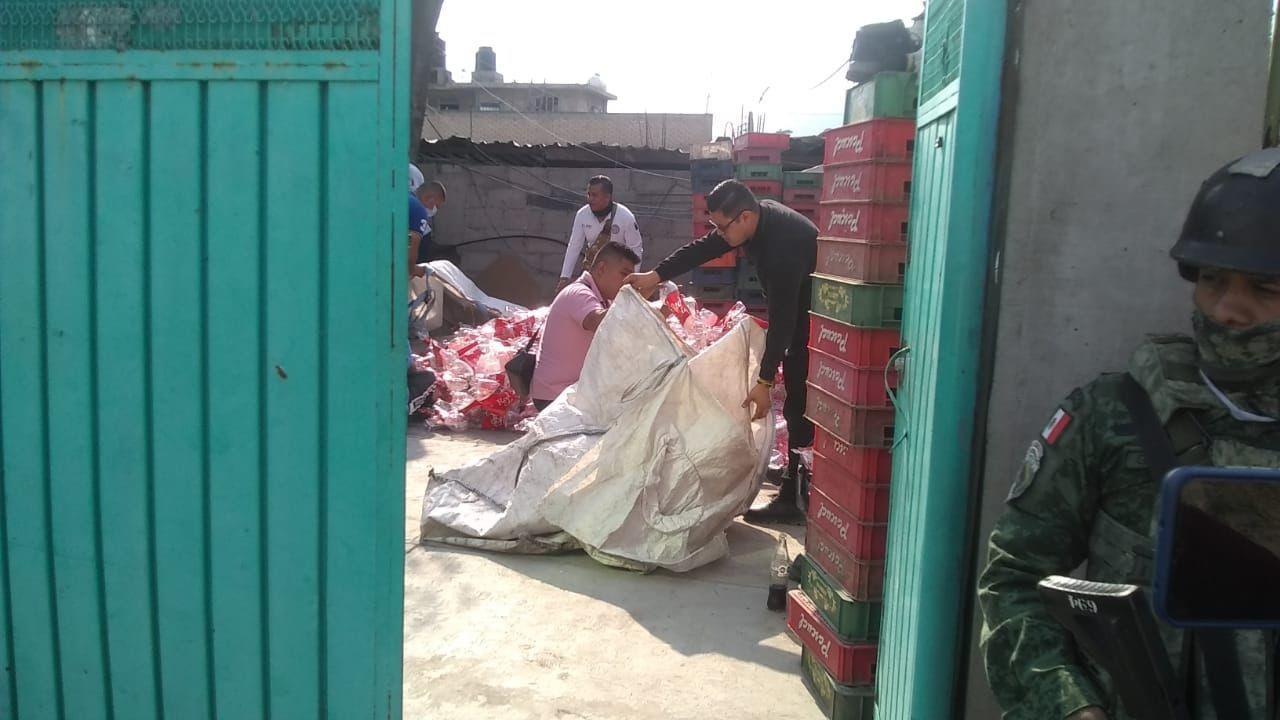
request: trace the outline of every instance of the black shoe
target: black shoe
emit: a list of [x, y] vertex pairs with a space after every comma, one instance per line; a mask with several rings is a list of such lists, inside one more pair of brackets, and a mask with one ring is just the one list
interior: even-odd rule
[[805, 517], [792, 498], [777, 496], [761, 507], [749, 509], [743, 516], [747, 522], [761, 524], [779, 523], [784, 524], [804, 524]]

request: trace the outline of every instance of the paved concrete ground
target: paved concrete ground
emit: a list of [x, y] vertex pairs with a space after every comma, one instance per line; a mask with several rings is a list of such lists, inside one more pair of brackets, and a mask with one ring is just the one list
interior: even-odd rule
[[[416, 543], [421, 499], [430, 466], [442, 469], [465, 464], [515, 436], [497, 433], [429, 434], [418, 425], [407, 436], [404, 717], [446, 720], [516, 720], [550, 718], [677, 720], [710, 718], [812, 720], [822, 717], [798, 676], [799, 647], [786, 633], [784, 616], [765, 609], [767, 568], [776, 548], [777, 534], [738, 522], [729, 531], [731, 556], [689, 574], [658, 572], [647, 576], [606, 568], [580, 553], [562, 556], [520, 556], [474, 552]], [[799, 528], [788, 528], [791, 553], [799, 552]]]

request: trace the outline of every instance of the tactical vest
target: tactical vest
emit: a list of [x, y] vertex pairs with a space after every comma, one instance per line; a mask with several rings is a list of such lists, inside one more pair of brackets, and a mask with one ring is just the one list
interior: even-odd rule
[[[1212, 432], [1241, 421], [1223, 420], [1224, 407], [1203, 382], [1196, 365], [1196, 343], [1183, 335], [1151, 338], [1134, 352], [1120, 400], [1128, 407], [1148, 466], [1153, 468], [1153, 483], [1170, 467], [1184, 465], [1273, 468], [1280, 467], [1280, 450], [1255, 445], [1241, 439]], [[1158, 511], [1152, 506], [1148, 533], [1138, 534], [1099, 510], [1095, 519], [1089, 546], [1089, 579], [1140, 585], [1149, 592], [1153, 575]], [[1274, 652], [1273, 637], [1262, 631], [1220, 632], [1212, 641], [1226, 648], [1225, 654], [1240, 667], [1233, 689], [1245, 699], [1235, 704], [1239, 720], [1272, 720], [1276, 717]], [[1186, 652], [1194, 643], [1181, 632], [1158, 622], [1172, 665], [1178, 669], [1191, 697], [1190, 711], [1196, 720], [1238, 720], [1220, 716], [1210, 698], [1209, 681], [1200, 652]], [[1105, 687], [1111, 685], [1104, 672], [1090, 663]], [[1128, 718], [1115, 708], [1108, 708], [1110, 718]], [[1280, 424], [1268, 431], [1280, 436]], [[1215, 676], [1218, 685], [1228, 681]]]

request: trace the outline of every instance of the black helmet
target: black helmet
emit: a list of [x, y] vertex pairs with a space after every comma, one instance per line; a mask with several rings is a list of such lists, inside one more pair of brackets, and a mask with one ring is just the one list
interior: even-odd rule
[[1221, 168], [1204, 182], [1192, 203], [1179, 238], [1170, 254], [1179, 263], [1179, 272], [1184, 278], [1195, 281], [1199, 267], [1212, 267], [1271, 277], [1280, 275], [1280, 148], [1270, 148], [1251, 153]]

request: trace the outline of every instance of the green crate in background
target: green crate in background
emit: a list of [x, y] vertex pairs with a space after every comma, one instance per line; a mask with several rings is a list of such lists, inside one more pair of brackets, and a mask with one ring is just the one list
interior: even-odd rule
[[742, 180], [776, 181], [781, 182], [783, 178], [782, 165], [745, 164], [735, 166], [734, 173], [736, 179]]
[[820, 172], [796, 171], [787, 171], [783, 173], [783, 179], [784, 189], [803, 188], [820, 188], [823, 180], [823, 174]]
[[917, 95], [917, 77], [915, 73], [886, 71], [878, 74], [872, 79], [847, 91], [844, 115], [845, 125], [885, 117], [914, 117], [916, 113]]

